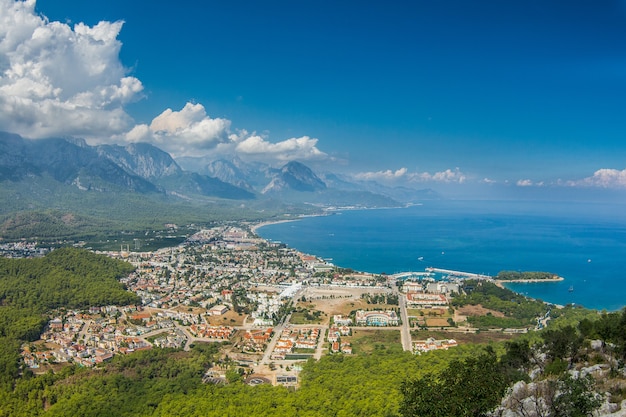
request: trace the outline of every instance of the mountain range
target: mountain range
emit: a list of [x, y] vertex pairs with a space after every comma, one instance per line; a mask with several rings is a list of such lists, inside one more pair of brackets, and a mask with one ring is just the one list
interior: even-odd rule
[[402, 203], [425, 198], [437, 198], [436, 194], [429, 190], [394, 189], [372, 182], [357, 182], [333, 173], [316, 174], [312, 169], [298, 161], [290, 161], [278, 169], [259, 162], [245, 162], [236, 157], [213, 160], [198, 158], [181, 158], [178, 162], [168, 153], [148, 143], [134, 143], [126, 145], [88, 145], [84, 139], [54, 138], [31, 140], [12, 133], [0, 132], [0, 191], [9, 185], [19, 188], [20, 184], [53, 184], [56, 194], [62, 190], [78, 190], [84, 193], [107, 193], [145, 195], [161, 195], [183, 200], [193, 200], [211, 198], [240, 201], [265, 199], [328, 206], [332, 205], [349, 206], [398, 206]]

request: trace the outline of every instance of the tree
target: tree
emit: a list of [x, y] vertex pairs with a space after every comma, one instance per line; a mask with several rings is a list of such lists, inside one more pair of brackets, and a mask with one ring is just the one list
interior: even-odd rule
[[476, 357], [467, 358], [463, 361], [453, 360], [445, 370], [437, 377], [431, 374], [417, 380], [406, 382], [401, 389], [403, 396], [400, 410], [403, 417], [432, 416], [480, 416], [497, 406], [505, 391], [507, 384], [505, 376], [501, 373], [495, 352], [488, 347], [485, 352]]
[[602, 396], [593, 391], [595, 381], [590, 375], [574, 377], [570, 373], [566, 373], [557, 379], [551, 379], [530, 383], [520, 382], [512, 387], [503, 405], [507, 411], [512, 412], [521, 417], [539, 416], [546, 417], [588, 417], [602, 405]]
[[583, 338], [578, 333], [574, 327], [570, 326], [568, 326], [554, 330], [547, 330], [543, 332], [542, 336], [548, 357], [554, 361], [557, 360], [562, 360], [566, 358], [570, 358], [570, 364], [573, 363], [583, 342]]

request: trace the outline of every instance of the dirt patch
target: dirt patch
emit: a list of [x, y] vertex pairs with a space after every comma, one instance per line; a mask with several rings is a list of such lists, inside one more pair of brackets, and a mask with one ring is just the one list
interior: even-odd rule
[[513, 339], [519, 336], [517, 335], [506, 334], [502, 332], [481, 332], [477, 333], [469, 332], [445, 331], [436, 331], [429, 330], [425, 331], [411, 331], [412, 341], [421, 340], [425, 340], [431, 337], [437, 340], [453, 339], [460, 344], [485, 344], [491, 342], [499, 342]]
[[223, 325], [228, 326], [242, 326], [244, 321], [245, 315], [237, 313], [231, 310], [222, 315], [216, 316], [208, 316], [207, 319], [210, 325], [217, 326]]
[[501, 312], [496, 311], [485, 308], [481, 305], [467, 305], [462, 307], [457, 310], [457, 314], [461, 316], [484, 316], [489, 313], [495, 317], [504, 317], [505, 315]]
[[352, 311], [362, 309], [384, 309], [388, 307], [384, 305], [379, 305], [367, 304], [360, 296], [365, 293], [370, 293], [372, 294], [386, 292], [385, 290], [377, 289], [349, 288], [322, 287], [318, 288], [307, 288], [304, 294], [305, 302], [300, 301], [297, 305], [311, 310], [317, 310], [326, 314], [325, 319], [321, 324], [328, 324], [330, 317], [338, 314], [346, 316]]
[[426, 326], [431, 327], [445, 327], [450, 326], [450, 325], [447, 320], [448, 319], [440, 318], [427, 318], [426, 321]]

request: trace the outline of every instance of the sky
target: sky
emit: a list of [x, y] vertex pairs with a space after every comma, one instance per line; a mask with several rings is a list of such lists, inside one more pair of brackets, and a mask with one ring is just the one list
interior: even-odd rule
[[210, 1], [179, 4], [161, 0], [30, 0], [26, 1], [0, 0], [0, 130], [18, 133], [29, 138], [80, 136], [92, 144], [147, 141], [180, 158], [185, 156], [214, 158], [235, 155], [245, 160], [258, 160], [277, 166], [296, 159], [318, 170], [344, 173], [352, 178], [422, 188], [435, 184], [452, 184], [463, 187], [504, 185], [515, 188], [567, 187], [626, 190], [626, 1], [464, 0], [416, 1]]

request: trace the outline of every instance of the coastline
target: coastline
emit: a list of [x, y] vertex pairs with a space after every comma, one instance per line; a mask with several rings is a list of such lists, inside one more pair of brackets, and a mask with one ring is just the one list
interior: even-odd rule
[[321, 217], [331, 215], [335, 213], [322, 213], [320, 214], [298, 215], [299, 216], [290, 219], [270, 220], [263, 221], [252, 225], [250, 227], [251, 232], [258, 235], [257, 230], [263, 227], [276, 224], [295, 222], [309, 217]]
[[299, 220], [299, 218], [294, 218], [296, 219], [285, 219], [281, 220], [265, 221], [255, 224], [250, 227], [251, 232], [258, 235], [257, 231], [259, 228], [275, 224], [279, 224], [283, 223], [294, 222]]
[[536, 279], [520, 279], [502, 280], [494, 279], [495, 282], [504, 284], [505, 283], [531, 283], [552, 282], [558, 282], [566, 280], [562, 277], [554, 277], [556, 278]]
[[527, 279], [505, 280], [500, 280], [494, 279], [493, 281], [495, 285], [501, 288], [506, 288], [505, 285], [507, 283], [514, 283], [529, 284], [545, 282], [560, 282], [566, 280], [562, 277], [559, 276], [555, 278], [537, 279]]
[[[342, 213], [342, 217], [321, 221], [315, 220], [256, 231], [264, 237], [271, 237], [301, 251], [325, 258], [333, 258], [336, 265], [356, 270], [376, 273], [421, 270], [423, 266], [436, 264], [453, 269], [490, 272], [493, 282], [524, 295], [561, 305], [574, 304], [601, 310], [616, 311], [624, 307], [623, 297], [617, 295], [626, 284], [613, 279], [620, 265], [618, 253], [626, 244], [617, 240], [614, 245], [607, 245], [616, 234], [591, 220], [579, 226], [596, 230], [604, 240], [581, 247], [571, 240], [564, 225], [549, 216], [538, 221], [533, 217], [520, 217], [496, 214], [483, 216], [481, 211], [472, 210], [468, 220], [455, 210], [440, 214], [438, 204], [424, 204], [423, 208], [407, 208], [400, 210], [369, 210], [347, 209], [328, 211], [326, 215]], [[557, 271], [555, 279], [551, 275], [541, 280], [495, 280], [495, 271], [512, 269], [532, 271]], [[521, 233], [518, 250], [508, 246], [505, 234], [510, 232]], [[548, 226], [555, 242], [545, 242], [539, 233]], [[612, 254], [605, 262], [589, 264], [588, 259], [600, 259], [600, 253]], [[498, 232], [492, 234], [484, 229], [483, 219], [495, 221], [487, 225]], [[288, 218], [275, 216], [275, 221], [301, 219], [296, 214]], [[608, 296], [603, 289], [609, 285], [619, 289]], [[418, 256], [424, 256], [424, 262], [418, 262]], [[353, 228], [355, 233], [353, 238], [348, 234]], [[476, 239], [476, 245], [468, 245]], [[570, 286], [577, 291], [568, 291]], [[541, 248], [540, 254], [535, 248]]]

